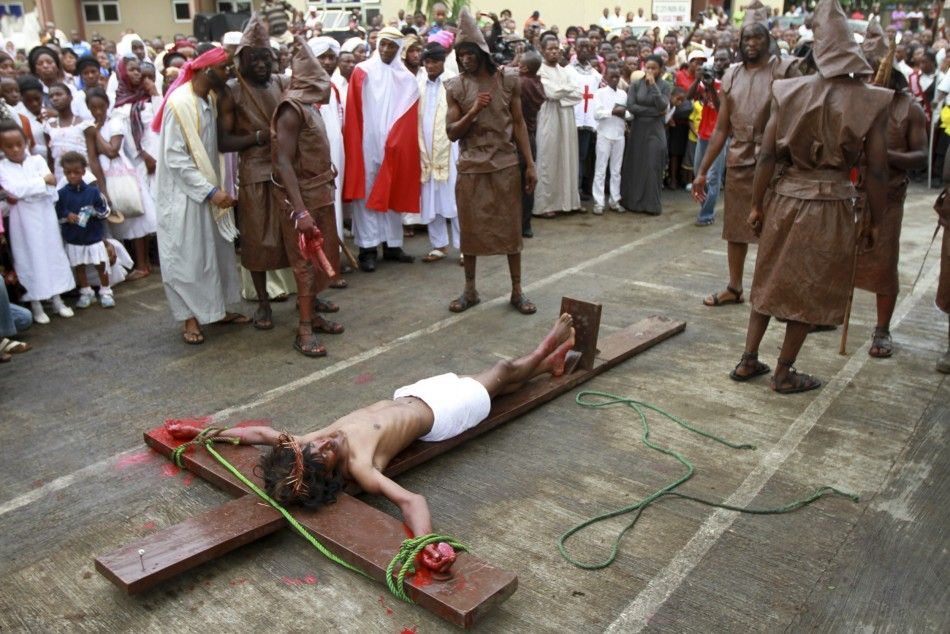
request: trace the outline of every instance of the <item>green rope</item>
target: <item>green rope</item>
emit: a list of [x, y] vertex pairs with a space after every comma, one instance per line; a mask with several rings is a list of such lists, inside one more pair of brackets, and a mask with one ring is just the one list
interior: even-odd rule
[[[674, 491], [681, 485], [691, 478], [695, 471], [693, 464], [677, 451], [659, 446], [651, 441], [649, 424], [645, 410], [652, 410], [689, 431], [734, 449], [755, 449], [754, 445], [733, 443], [716, 435], [697, 428], [671, 414], [651, 404], [598, 391], [582, 391], [576, 395], [576, 404], [595, 409], [621, 404], [631, 408], [637, 413], [642, 427], [641, 441], [652, 449], [674, 458], [686, 468], [686, 472], [679, 478], [637, 502], [590, 518], [572, 527], [558, 538], [557, 547], [562, 557], [571, 564], [583, 569], [594, 570], [606, 568], [615, 561], [624, 535], [633, 528], [646, 508], [664, 496], [672, 496], [697, 502], [712, 507], [752, 514], [780, 514], [790, 512], [806, 506], [827, 495], [840, 495], [857, 502], [858, 496], [844, 492], [832, 487], [823, 486], [807, 497], [776, 508], [761, 509], [738, 507]], [[609, 557], [599, 562], [582, 562], [575, 559], [568, 553], [565, 543], [570, 537], [592, 525], [611, 518], [633, 512], [632, 520], [614, 538]]]
[[[242, 483], [281, 514], [290, 525], [328, 559], [370, 579], [370, 575], [333, 554], [304, 527], [282, 506], [242, 473], [212, 447], [213, 442], [227, 442], [231, 444], [239, 444], [239, 439], [224, 438], [218, 437], [223, 428], [206, 428], [194, 439], [177, 447], [173, 453], [173, 460], [177, 466], [182, 467], [181, 456], [188, 447], [203, 443], [206, 449], [222, 466]], [[440, 542], [447, 542], [457, 552], [468, 552], [466, 547], [450, 537], [436, 534], [429, 534], [404, 540], [396, 554], [387, 567], [386, 575], [387, 585], [391, 593], [398, 598], [409, 603], [414, 603], [403, 590], [406, 573], [416, 574], [413, 563], [418, 555], [427, 545]], [[398, 575], [394, 577], [394, 568], [400, 567]]]
[[[406, 574], [415, 574], [414, 562], [421, 551], [428, 545], [441, 542], [447, 543], [457, 552], [467, 552], [467, 548], [463, 545], [450, 537], [436, 534], [429, 534], [404, 540], [399, 550], [388, 566], [386, 573], [387, 584], [391, 593], [398, 598], [408, 603], [414, 603], [404, 590], [404, 582]], [[394, 575], [395, 569], [399, 565], [399, 573]]]

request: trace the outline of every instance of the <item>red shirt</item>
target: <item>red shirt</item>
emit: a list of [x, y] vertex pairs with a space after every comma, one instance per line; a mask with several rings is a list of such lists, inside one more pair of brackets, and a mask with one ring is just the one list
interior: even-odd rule
[[[711, 98], [704, 102], [700, 120], [697, 132], [700, 140], [709, 140], [715, 128], [718, 117], [718, 110], [713, 103]], [[717, 78], [714, 82], [714, 88], [718, 94], [720, 89], [721, 83]]]

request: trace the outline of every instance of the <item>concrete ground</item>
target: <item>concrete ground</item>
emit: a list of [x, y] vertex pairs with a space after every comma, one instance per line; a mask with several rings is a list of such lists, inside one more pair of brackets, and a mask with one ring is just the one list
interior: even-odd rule
[[[602, 332], [608, 333], [655, 313], [689, 321], [686, 331], [584, 386], [649, 402], [724, 437], [756, 445], [755, 451], [733, 451], [653, 417], [653, 438], [695, 462], [696, 473], [682, 491], [757, 507], [778, 506], [828, 484], [860, 495], [859, 503], [832, 497], [788, 515], [741, 515], [669, 498], [650, 508], [623, 541], [615, 564], [602, 571], [583, 571], [562, 560], [555, 547], [558, 535], [587, 517], [629, 504], [680, 476], [683, 467], [641, 444], [639, 423], [630, 409], [581, 409], [570, 393], [399, 478], [401, 484], [428, 497], [438, 530], [454, 535], [481, 557], [518, 573], [518, 592], [478, 626], [483, 632], [597, 632], [950, 631], [950, 560], [947, 553], [950, 380], [933, 369], [947, 345], [947, 318], [933, 306], [939, 257], [932, 253], [915, 288], [911, 286], [935, 226], [934, 191], [915, 187], [908, 199], [903, 238], [902, 291], [893, 323], [896, 353], [892, 360], [871, 360], [866, 353], [874, 320], [873, 297], [857, 293], [847, 357], [837, 355], [840, 331], [810, 336], [797, 364], [827, 381], [820, 391], [785, 397], [772, 394], [765, 379], [738, 385], [726, 376], [742, 352], [749, 305], [705, 309], [699, 299], [723, 284], [727, 264], [719, 227], [694, 228], [695, 207], [684, 193], [665, 194], [666, 213], [656, 219], [631, 214], [535, 220], [535, 239], [526, 241], [524, 282], [540, 313], [526, 318], [509, 308], [505, 258], [484, 258], [478, 263], [482, 305], [456, 316], [445, 308], [461, 289], [462, 272], [453, 259], [433, 264], [382, 264], [377, 274], [350, 274], [350, 288], [327, 295], [341, 304], [346, 335], [326, 338], [329, 358], [309, 360], [291, 350], [294, 302], [276, 305], [274, 331], [208, 326], [204, 346], [184, 346], [170, 317], [158, 276], [119, 287], [114, 311], [93, 307], [71, 319], [33, 328], [25, 337], [36, 349], [0, 367], [0, 631], [246, 632], [441, 632], [455, 629], [419, 608], [397, 602], [381, 586], [333, 565], [288, 530], [280, 531], [138, 597], [128, 598], [93, 570], [94, 557], [223, 502], [226, 496], [143, 449], [142, 432], [166, 419], [210, 415], [223, 424], [262, 418], [293, 432], [309, 431], [420, 377], [446, 371], [471, 372], [532, 347], [548, 328], [564, 295], [604, 303]], [[578, 559], [599, 560], [629, 518], [615, 518], [580, 535], [568, 544]], [[783, 330], [774, 324], [762, 346], [763, 359], [773, 364]], [[420, 256], [429, 249], [424, 233], [407, 241], [407, 250]], [[386, 501], [364, 496], [368, 503], [395, 512]]]

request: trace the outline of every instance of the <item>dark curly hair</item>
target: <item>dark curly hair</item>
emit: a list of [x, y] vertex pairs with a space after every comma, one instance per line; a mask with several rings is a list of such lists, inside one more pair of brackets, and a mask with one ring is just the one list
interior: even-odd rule
[[323, 463], [312, 454], [309, 444], [301, 447], [295, 441], [281, 442], [262, 458], [259, 465], [266, 492], [281, 505], [296, 504], [313, 510], [334, 503], [338, 494], [343, 490], [344, 482], [340, 468], [335, 468], [328, 473]]

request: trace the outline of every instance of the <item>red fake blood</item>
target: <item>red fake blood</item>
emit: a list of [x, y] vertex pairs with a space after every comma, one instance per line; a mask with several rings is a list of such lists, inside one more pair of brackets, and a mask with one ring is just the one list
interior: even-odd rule
[[116, 469], [123, 470], [128, 468], [134, 465], [146, 463], [153, 459], [156, 456], [149, 450], [143, 450], [120, 458], [116, 464]]
[[430, 585], [432, 582], [432, 571], [423, 565], [418, 564], [417, 562], [416, 571], [412, 578], [413, 585], [420, 588]]
[[412, 531], [405, 522], [402, 525], [407, 538], [411, 539], [415, 537]]
[[152, 521], [147, 521], [142, 525], [142, 529], [147, 530], [154, 530], [157, 526], [156, 522]]
[[366, 384], [373, 381], [373, 375], [369, 373], [362, 373], [364, 374], [357, 375], [355, 379], [355, 383], [359, 385]]
[[288, 577], [289, 576], [283, 576], [282, 581], [285, 585], [292, 586], [298, 586], [302, 585], [302, 581], [300, 579]]
[[162, 466], [161, 472], [164, 477], [173, 477], [178, 475], [181, 471], [179, 467], [171, 463], [167, 463]]
[[234, 579], [229, 582], [229, 586], [234, 587], [238, 585], [242, 585], [246, 583], [248, 581], [247, 578], [238, 578]]
[[187, 487], [191, 485], [193, 483], [194, 479], [194, 475], [191, 473], [187, 473], [182, 480], [182, 484]]
[[379, 605], [384, 608], [387, 616], [391, 616], [395, 613], [391, 608], [386, 605], [384, 597], [381, 594], [378, 598]]
[[415, 627], [409, 628], [403, 628], [400, 633], [401, 634], [417, 634], [417, 627], [413, 626]]
[[313, 575], [308, 575], [302, 579], [303, 582], [308, 585], [314, 585], [318, 583], [318, 579]]

